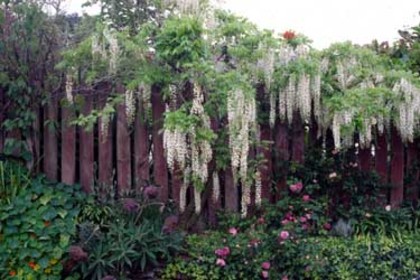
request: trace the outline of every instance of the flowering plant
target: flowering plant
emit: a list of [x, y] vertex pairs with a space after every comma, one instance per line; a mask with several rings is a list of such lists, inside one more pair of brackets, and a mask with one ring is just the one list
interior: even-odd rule
[[79, 211], [80, 204], [85, 196], [78, 186], [66, 186], [62, 184], [54, 185], [48, 183], [40, 176], [32, 182], [27, 189], [22, 189], [10, 203], [0, 203], [0, 248], [0, 279], [61, 279], [62, 261], [67, 251], [71, 237], [75, 234], [75, 218]]

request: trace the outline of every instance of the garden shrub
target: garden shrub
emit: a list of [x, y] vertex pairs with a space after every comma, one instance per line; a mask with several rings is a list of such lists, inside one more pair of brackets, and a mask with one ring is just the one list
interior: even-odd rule
[[[186, 247], [187, 255], [179, 257], [164, 270], [161, 279], [259, 279], [265, 278], [276, 279], [412, 279], [420, 274], [420, 235], [410, 233], [402, 234], [398, 240], [382, 236], [358, 236], [350, 238], [323, 236], [298, 239], [291, 236], [279, 242], [278, 232], [258, 232], [254, 236], [243, 233], [239, 233], [235, 236], [218, 232], [208, 233], [203, 236], [196, 235], [188, 237]], [[228, 253], [224, 258], [217, 255], [222, 248], [229, 248]], [[269, 263], [268, 269], [264, 270], [264, 263]], [[219, 260], [223, 258], [223, 262]]]
[[[106, 276], [112, 276], [118, 279], [136, 279], [138, 274], [153, 273], [154, 268], [159, 267], [181, 249], [182, 235], [174, 230], [165, 228], [165, 218], [171, 213], [164, 205], [151, 198], [139, 196], [121, 198], [117, 200], [108, 200], [88, 199], [87, 205], [79, 217], [78, 236], [74, 241], [73, 246], [78, 249], [78, 254], [68, 259], [71, 266], [70, 275], [80, 274], [80, 279], [101, 279]], [[102, 218], [97, 214], [102, 213]]]
[[84, 196], [80, 188], [76, 186], [69, 186], [62, 184], [50, 184], [42, 177], [38, 177], [31, 182], [27, 188], [20, 189], [10, 202], [2, 201], [0, 205], [0, 279], [61, 279], [62, 261], [68, 250], [71, 238], [76, 232], [75, 219], [79, 212], [80, 203]]

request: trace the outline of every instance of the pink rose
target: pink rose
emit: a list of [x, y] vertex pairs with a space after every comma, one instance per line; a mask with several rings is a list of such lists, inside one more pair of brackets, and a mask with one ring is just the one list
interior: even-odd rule
[[293, 213], [292, 212], [288, 212], [287, 214], [286, 212], [285, 219], [289, 220], [293, 220], [294, 216], [293, 218]]
[[290, 185], [289, 190], [290, 188], [290, 191], [294, 193], [298, 193], [303, 189], [303, 185], [302, 182], [298, 182], [298, 183]]
[[288, 276], [286, 275], [282, 277], [282, 280], [288, 280]]
[[223, 267], [227, 264], [226, 263], [224, 259], [220, 258], [219, 257], [216, 261], [216, 265]]
[[284, 240], [288, 239], [290, 235], [288, 231], [281, 231], [281, 232], [279, 236], [282, 240]]
[[233, 227], [228, 230], [228, 231], [232, 236], [236, 236], [238, 232], [239, 231], [235, 228]]
[[263, 262], [261, 266], [263, 268], [261, 269], [268, 270], [269, 270], [271, 266], [270, 262]]
[[262, 278], [267, 279], [269, 276], [269, 272], [264, 270], [263, 272], [262, 270]]
[[224, 247], [222, 248], [217, 249], [216, 248], [215, 253], [218, 257], [225, 258], [230, 254], [230, 250], [229, 247]]
[[311, 219], [312, 215], [310, 213], [306, 213], [308, 214], [305, 214], [305, 216], [309, 221]]
[[306, 202], [310, 201], [310, 196], [308, 195], [304, 195], [302, 199], [303, 199], [304, 202]]
[[281, 221], [282, 226], [283, 225], [287, 225], [290, 221], [286, 219], [285, 219]]
[[307, 222], [307, 218], [305, 216], [301, 216], [303, 217], [300, 217], [300, 222], [302, 223], [306, 223]]

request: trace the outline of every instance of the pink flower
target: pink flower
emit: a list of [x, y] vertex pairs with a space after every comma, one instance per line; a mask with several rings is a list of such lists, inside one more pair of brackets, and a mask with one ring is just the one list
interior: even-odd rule
[[265, 222], [265, 221], [264, 217], [260, 217], [257, 221], [258, 224], [264, 224]]
[[290, 221], [291, 220], [293, 220], [294, 216], [293, 218], [293, 213], [292, 212], [288, 212], [287, 214], [286, 212], [285, 219], [286, 219]]
[[282, 280], [288, 280], [288, 276], [286, 275], [282, 277]]
[[135, 199], [131, 198], [127, 198], [123, 200], [123, 206], [124, 210], [130, 213], [133, 213], [138, 211], [140, 206], [138, 202]]
[[267, 279], [269, 276], [269, 272], [264, 270], [262, 272], [262, 278]]
[[149, 198], [149, 199], [153, 199], [157, 197], [159, 193], [159, 188], [154, 186], [150, 186], [152, 185], [145, 187], [143, 193], [144, 191], [145, 196]]
[[312, 216], [311, 213], [307, 213], [306, 215], [305, 213], [305, 217], [309, 220], [310, 220]]
[[269, 270], [271, 266], [270, 262], [263, 262], [261, 266], [263, 268], [261, 269], [268, 270]]
[[229, 247], [224, 247], [222, 248], [217, 249], [216, 248], [215, 253], [218, 257], [225, 258], [230, 254], [230, 250]]
[[300, 222], [302, 223], [306, 223], [307, 222], [307, 218], [305, 216], [301, 216], [303, 217], [300, 217]]
[[281, 221], [282, 226], [283, 225], [287, 225], [290, 221], [286, 219], [285, 219]]
[[238, 232], [238, 230], [234, 227], [230, 228], [228, 231], [232, 236], [236, 236]]
[[325, 223], [323, 226], [324, 229], [328, 231], [332, 229], [332, 227], [330, 223]]
[[308, 224], [304, 223], [306, 224], [302, 224], [302, 228], [303, 230], [307, 230], [309, 228]]
[[223, 267], [227, 264], [226, 263], [224, 259], [220, 258], [219, 257], [216, 261], [216, 265]]
[[290, 188], [290, 191], [294, 193], [298, 193], [303, 189], [303, 185], [302, 182], [298, 182], [298, 183], [290, 185], [289, 190]]
[[309, 195], [304, 195], [302, 199], [303, 199], [304, 203], [305, 202], [311, 201], [309, 200], [311, 199]]
[[279, 236], [282, 240], [284, 240], [288, 239], [290, 235], [288, 231], [281, 231], [281, 232]]

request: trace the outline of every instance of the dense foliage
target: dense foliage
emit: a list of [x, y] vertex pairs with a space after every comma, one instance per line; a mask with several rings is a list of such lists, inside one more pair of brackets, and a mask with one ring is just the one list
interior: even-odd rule
[[11, 279], [15, 276], [20, 279], [61, 279], [62, 263], [71, 241], [76, 232], [76, 225], [75, 221], [80, 209], [80, 205], [85, 197], [78, 187], [68, 186], [61, 184], [55, 185], [47, 183], [44, 178], [40, 177], [30, 182], [26, 188], [21, 185], [12, 198], [0, 201], [0, 274], [2, 279]]

